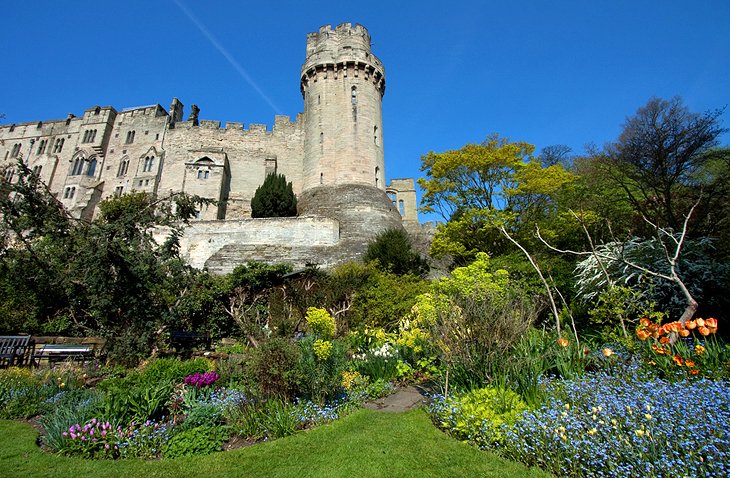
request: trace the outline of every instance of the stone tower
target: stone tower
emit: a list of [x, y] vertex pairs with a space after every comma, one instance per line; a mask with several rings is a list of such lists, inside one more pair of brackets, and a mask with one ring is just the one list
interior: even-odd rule
[[333, 30], [330, 26], [322, 26], [318, 32], [308, 34], [305, 61], [301, 70], [301, 89], [304, 99], [305, 135], [305, 148], [303, 174], [303, 191], [320, 186], [336, 186], [351, 184], [375, 187], [384, 190], [384, 162], [382, 132], [382, 99], [385, 89], [384, 69], [380, 60], [371, 53], [371, 38], [365, 27], [344, 22]]

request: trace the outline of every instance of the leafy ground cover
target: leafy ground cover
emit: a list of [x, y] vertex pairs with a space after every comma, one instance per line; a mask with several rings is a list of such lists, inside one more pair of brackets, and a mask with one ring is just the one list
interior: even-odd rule
[[435, 429], [424, 412], [420, 410], [397, 414], [360, 410], [340, 420], [318, 428], [274, 441], [228, 452], [199, 457], [189, 457], [148, 461], [138, 460], [87, 460], [44, 453], [36, 444], [38, 433], [28, 425], [11, 421], [0, 421], [0, 469], [6, 477], [50, 477], [73, 476], [79, 478], [87, 476], [125, 477], [200, 477], [256, 476], [261, 477], [451, 477], [545, 477], [550, 475], [538, 469], [531, 469], [458, 442]]

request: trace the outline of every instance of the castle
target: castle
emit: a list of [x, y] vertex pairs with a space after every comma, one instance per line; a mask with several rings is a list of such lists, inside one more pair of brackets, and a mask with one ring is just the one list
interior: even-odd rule
[[[204, 207], [182, 238], [181, 251], [193, 266], [223, 273], [246, 261], [289, 262], [299, 266], [310, 263], [328, 266], [361, 257], [366, 245], [376, 234], [388, 228], [417, 225], [415, 187], [412, 179], [393, 180], [386, 186], [383, 146], [382, 99], [385, 92], [385, 73], [381, 61], [372, 53], [369, 33], [363, 26], [346, 23], [335, 27], [325, 26], [307, 36], [306, 57], [301, 70], [300, 87], [305, 107], [293, 123], [288, 116], [276, 116], [271, 131], [265, 125], [240, 123], [200, 120], [198, 107], [193, 105], [186, 121], [182, 102], [174, 97], [168, 112], [160, 104], [118, 110], [109, 106], [89, 108], [80, 118], [70, 114], [66, 119], [0, 126], [0, 152], [5, 180], [12, 181], [19, 158], [38, 175], [74, 217], [93, 219], [101, 199], [136, 191], [161, 197], [178, 191], [219, 201], [216, 206]], [[270, 173], [284, 173], [298, 198], [298, 217], [289, 218], [250, 219], [250, 201], [256, 189]]]

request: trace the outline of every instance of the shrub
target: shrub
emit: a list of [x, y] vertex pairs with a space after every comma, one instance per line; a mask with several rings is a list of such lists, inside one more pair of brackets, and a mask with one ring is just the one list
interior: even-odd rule
[[291, 182], [287, 183], [284, 174], [270, 174], [266, 176], [263, 184], [257, 188], [251, 202], [251, 214], [253, 218], [279, 217], [296, 216], [297, 210], [297, 201], [293, 191]]
[[407, 233], [403, 229], [397, 228], [393, 228], [385, 231], [377, 235], [375, 239], [369, 244], [364, 259], [365, 262], [375, 261], [385, 270], [398, 275], [403, 275], [410, 274], [416, 276], [425, 276], [429, 270], [428, 262], [415, 251]]
[[431, 411], [437, 424], [448, 431], [458, 439], [471, 442], [482, 448], [496, 446], [504, 440], [504, 432], [505, 426], [510, 427], [515, 423], [523, 411], [527, 410], [527, 406], [520, 396], [511, 390], [488, 387], [489, 388], [476, 389], [464, 394], [451, 397], [437, 396], [431, 407]]
[[253, 373], [260, 394], [265, 397], [294, 397], [298, 390], [299, 375], [297, 365], [299, 361], [300, 351], [298, 346], [283, 338], [271, 338], [260, 345], [254, 352], [252, 363]]
[[304, 396], [321, 404], [327, 400], [335, 397], [342, 390], [341, 375], [346, 363], [346, 351], [344, 345], [338, 341], [325, 341], [309, 337], [299, 342], [300, 350], [300, 358], [298, 366], [300, 373], [300, 389]]
[[44, 401], [61, 390], [58, 386], [62, 383], [44, 383], [39, 376], [28, 369], [14, 367], [4, 370], [0, 370], [0, 418], [4, 419], [15, 418], [29, 418], [41, 412], [44, 405]]
[[185, 456], [207, 455], [214, 452], [222, 450], [223, 443], [228, 439], [229, 434], [226, 428], [218, 426], [198, 426], [198, 427], [187, 429], [173, 435], [170, 439], [164, 446], [162, 450], [163, 456], [167, 458], [175, 458]]

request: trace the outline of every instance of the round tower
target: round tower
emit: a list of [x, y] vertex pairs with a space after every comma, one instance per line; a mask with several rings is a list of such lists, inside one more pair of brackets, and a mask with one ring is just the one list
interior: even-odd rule
[[301, 70], [301, 89], [304, 99], [305, 149], [303, 179], [303, 191], [321, 186], [336, 186], [351, 184], [375, 187], [384, 191], [384, 162], [382, 132], [382, 99], [385, 89], [385, 77], [382, 62], [371, 53], [371, 41], [369, 33], [363, 26], [344, 23], [333, 29], [329, 25], [320, 28], [318, 32], [308, 34], [307, 41], [306, 59]]

